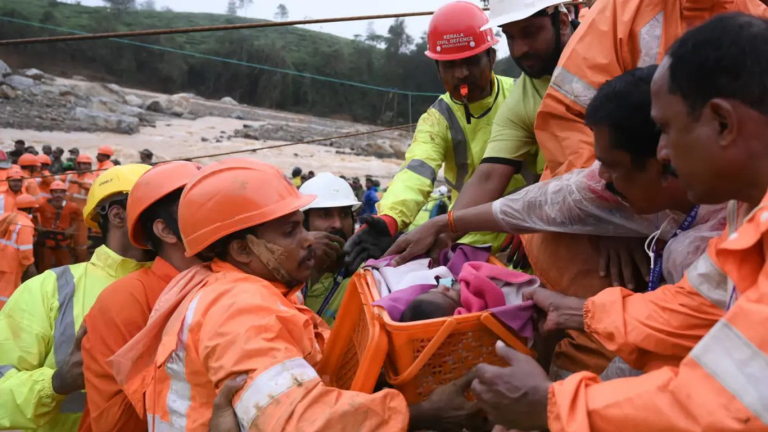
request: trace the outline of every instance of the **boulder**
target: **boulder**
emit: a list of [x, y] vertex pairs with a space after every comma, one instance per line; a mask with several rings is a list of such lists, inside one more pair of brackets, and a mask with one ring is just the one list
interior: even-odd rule
[[33, 69], [28, 69], [24, 71], [24, 76], [39, 81], [46, 77], [45, 73], [37, 69], [31, 68]]
[[115, 84], [102, 84], [103, 87], [109, 92], [119, 97], [121, 101], [125, 99], [126, 94], [125, 92], [119, 85]]
[[144, 106], [145, 110], [163, 114], [166, 114], [168, 111], [168, 98], [156, 98], [148, 101]]
[[169, 97], [170, 103], [170, 110], [169, 114], [179, 117], [181, 117], [188, 113], [191, 109], [191, 97], [187, 94], [177, 94]]
[[106, 113], [83, 108], [76, 108], [74, 117], [77, 121], [81, 122], [83, 126], [97, 130], [102, 130], [131, 135], [137, 133], [139, 129], [139, 121], [136, 117], [131, 117], [118, 114]]
[[12, 75], [5, 78], [3, 82], [16, 90], [22, 90], [27, 89], [36, 85], [35, 81], [32, 79], [27, 77], [23, 77], [18, 75]]
[[394, 152], [392, 148], [387, 140], [378, 140], [376, 141], [367, 143], [364, 147], [364, 150], [367, 155], [379, 158], [391, 158], [394, 156]]
[[12, 71], [10, 67], [5, 63], [1, 60], [0, 61], [0, 78], [4, 78], [4, 77], [12, 75]]
[[0, 85], [0, 98], [9, 99], [15, 99], [17, 95], [16, 91], [12, 88], [11, 87], [4, 84]]
[[239, 103], [230, 97], [225, 97], [220, 100], [220, 103], [233, 106], [239, 106]]
[[117, 114], [132, 117], [140, 118], [144, 117], [144, 110], [139, 108], [123, 104], [108, 98], [94, 97], [90, 99], [91, 102], [89, 108], [94, 111]]
[[245, 117], [243, 113], [239, 111], [236, 111], [229, 116], [234, 119], [241, 120], [245, 119]]
[[406, 140], [396, 140], [390, 142], [390, 147], [392, 148], [395, 158], [403, 160], [408, 149], [410, 144], [410, 142]]
[[139, 108], [143, 105], [143, 101], [138, 97], [134, 95], [128, 95], [126, 96], [125, 97], [125, 101], [128, 106]]
[[86, 78], [78, 75], [73, 75], [71, 79], [77, 81], [82, 81], [84, 82], [89, 81]]

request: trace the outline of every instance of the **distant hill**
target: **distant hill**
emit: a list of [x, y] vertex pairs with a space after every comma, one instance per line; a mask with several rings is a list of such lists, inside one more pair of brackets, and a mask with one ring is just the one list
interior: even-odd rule
[[[0, 48], [0, 57], [17, 67], [36, 67], [61, 76], [81, 75], [93, 79], [117, 82], [122, 85], [167, 93], [189, 92], [210, 98], [230, 96], [241, 102], [257, 106], [386, 125], [412, 122], [434, 102], [435, 96], [412, 96], [410, 115], [408, 96], [292, 75], [183, 54], [112, 41], [88, 41]], [[423, 38], [415, 44], [401, 21], [400, 33], [391, 27], [388, 35], [378, 35], [368, 42], [350, 39], [297, 27], [289, 27], [135, 38], [131, 41], [194, 53], [378, 86], [417, 92], [440, 93], [444, 91], [437, 77], [434, 63], [422, 54], [427, 45]], [[244, 23], [264, 21], [226, 15], [151, 11], [133, 11], [117, 14], [105, 8], [58, 3], [53, 0], [4, 0], [0, 6], [0, 16], [90, 33]], [[20, 38], [66, 34], [56, 30], [0, 20], [0, 39]], [[497, 68], [501, 74], [516, 75], [516, 67], [510, 59], [502, 59]]]

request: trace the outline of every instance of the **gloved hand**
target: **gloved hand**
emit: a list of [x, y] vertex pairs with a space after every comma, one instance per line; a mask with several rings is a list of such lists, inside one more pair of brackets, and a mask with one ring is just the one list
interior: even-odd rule
[[348, 240], [344, 248], [345, 257], [345, 264], [350, 271], [350, 274], [358, 269], [363, 263], [369, 259], [379, 259], [391, 247], [395, 240], [386, 222], [380, 218], [372, 216], [367, 216], [362, 219], [364, 226], [353, 236]]

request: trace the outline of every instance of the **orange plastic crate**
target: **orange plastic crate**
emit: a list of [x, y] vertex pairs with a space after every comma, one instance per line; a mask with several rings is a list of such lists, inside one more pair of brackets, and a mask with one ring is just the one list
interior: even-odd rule
[[[357, 271], [351, 280], [340, 309], [319, 370], [328, 384], [339, 388], [371, 393], [383, 367], [388, 381], [404, 394], [409, 404], [424, 400], [434, 389], [461, 377], [478, 364], [485, 363], [503, 366], [506, 362], [495, 354], [495, 342], [500, 339], [516, 350], [530, 355], [534, 355], [514, 332], [496, 319], [490, 312], [486, 312], [407, 323], [394, 322], [382, 307], [371, 305], [380, 298], [373, 276], [369, 270]], [[503, 266], [497, 259], [491, 258], [490, 262]]]

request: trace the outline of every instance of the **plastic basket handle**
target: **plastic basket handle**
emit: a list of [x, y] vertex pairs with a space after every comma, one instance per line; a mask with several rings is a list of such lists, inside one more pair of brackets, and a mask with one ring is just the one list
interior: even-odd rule
[[409, 368], [401, 375], [394, 377], [391, 376], [385, 371], [388, 380], [391, 384], [396, 386], [409, 381], [414, 378], [445, 340], [450, 335], [457, 324], [453, 318], [449, 318], [419, 356]]
[[509, 332], [490, 312], [486, 312], [480, 317], [480, 321], [509, 346], [517, 351], [536, 358], [536, 353], [531, 350]]

